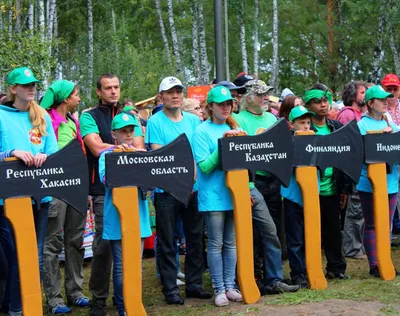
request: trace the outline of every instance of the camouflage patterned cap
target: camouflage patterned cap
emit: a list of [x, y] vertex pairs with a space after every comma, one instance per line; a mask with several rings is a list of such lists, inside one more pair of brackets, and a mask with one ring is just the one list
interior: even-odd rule
[[252, 93], [260, 94], [264, 94], [270, 91], [270, 90], [274, 90], [272, 86], [268, 86], [264, 81], [257, 79], [255, 80], [251, 80], [246, 83], [245, 86], [247, 89], [247, 93], [254, 92]]

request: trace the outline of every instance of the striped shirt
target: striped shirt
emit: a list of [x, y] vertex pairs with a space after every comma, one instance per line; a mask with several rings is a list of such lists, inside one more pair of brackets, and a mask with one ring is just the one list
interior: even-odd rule
[[10, 150], [5, 150], [7, 151], [0, 152], [0, 162], [3, 162], [5, 159], [10, 157], [12, 153], [12, 151]]

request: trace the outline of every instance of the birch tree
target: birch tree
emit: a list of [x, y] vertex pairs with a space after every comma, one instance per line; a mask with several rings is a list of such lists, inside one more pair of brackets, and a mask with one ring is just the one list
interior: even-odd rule
[[198, 20], [197, 7], [196, 2], [193, 0], [191, 2], [191, 7], [192, 25], [191, 32], [192, 30], [192, 56], [194, 68], [195, 82], [197, 85], [199, 81], [199, 50], [198, 29], [198, 23], [197, 18]]
[[[47, 24], [47, 39], [50, 43], [52, 41], [53, 37], [53, 29], [55, 10], [56, 4], [56, 0], [49, 0], [47, 1], [48, 7], [48, 12], [47, 17], [48, 15]], [[50, 46], [50, 50], [51, 52], [51, 48]]]
[[203, 7], [203, 0], [197, 0], [198, 6], [197, 5], [198, 14], [199, 32], [200, 54], [200, 70], [199, 83], [202, 84], [208, 84], [209, 82], [209, 74], [210, 68], [207, 55], [207, 50], [206, 37], [204, 20]]
[[12, 36], [12, 29], [13, 19], [12, 4], [12, 0], [9, 0], [8, 3], [8, 39], [11, 40]]
[[93, 43], [93, 15], [92, 4], [92, 0], [87, 0], [88, 20], [88, 69], [87, 90], [87, 98], [90, 102], [91, 98], [91, 91], [93, 83], [93, 61], [94, 57], [93, 50], [94, 52]]
[[28, 14], [27, 18], [28, 30], [32, 33], [34, 29], [34, 3], [32, 2], [30, 2], [28, 8]]
[[172, 0], [167, 0], [168, 12], [168, 18], [170, 26], [174, 52], [177, 68], [177, 73], [180, 75], [184, 74], [183, 73], [183, 68], [180, 53], [178, 41], [177, 31], [176, 31], [173, 13], [173, 9]]
[[21, 4], [21, 0], [16, 0], [15, 3], [15, 31], [16, 33], [20, 33], [21, 31], [21, 9], [22, 11]]
[[245, 23], [245, 20], [244, 15], [245, 11], [244, 2], [240, 0], [240, 11], [238, 14], [238, 21], [240, 25], [240, 43], [242, 59], [242, 67], [243, 71], [247, 73], [249, 72], [248, 65], [248, 61], [246, 45]]
[[389, 13], [386, 10], [386, 20], [388, 31], [389, 41], [389, 45], [392, 52], [395, 70], [396, 74], [400, 74], [400, 58], [396, 43], [393, 27], [391, 22]]
[[277, 0], [273, 0], [273, 48], [272, 67], [271, 84], [274, 88], [276, 92], [277, 91], [279, 83], [279, 69], [278, 48], [279, 43], [278, 38], [278, 5]]
[[170, 63], [171, 61], [170, 50], [168, 40], [165, 29], [164, 22], [162, 17], [162, 13], [161, 9], [160, 0], [155, 0], [155, 4], [157, 13], [158, 20], [160, 28], [162, 40], [163, 41], [166, 58], [167, 62]]
[[385, 12], [386, 6], [385, 1], [381, 1], [379, 18], [378, 25], [378, 30], [376, 46], [375, 45], [373, 56], [373, 70], [371, 75], [371, 79], [373, 83], [377, 83], [381, 67], [381, 63], [383, 58], [382, 46], [383, 40], [383, 32], [385, 16]]
[[258, 75], [259, 63], [259, 55], [258, 51], [259, 45], [259, 39], [258, 35], [259, 35], [258, 31], [259, 19], [259, 0], [255, 0], [255, 11], [254, 22], [255, 20], [254, 27], [254, 74], [257, 75]]
[[118, 44], [117, 33], [115, 15], [114, 9], [113, 7], [111, 11], [112, 22], [112, 26], [114, 37], [113, 35], [114, 46], [115, 44], [114, 50], [115, 48], [116, 65], [117, 73], [119, 72], [119, 53]]
[[43, 42], [45, 39], [45, 18], [44, 5], [44, 1], [42, 0], [38, 0], [39, 14], [39, 29], [41, 36]]

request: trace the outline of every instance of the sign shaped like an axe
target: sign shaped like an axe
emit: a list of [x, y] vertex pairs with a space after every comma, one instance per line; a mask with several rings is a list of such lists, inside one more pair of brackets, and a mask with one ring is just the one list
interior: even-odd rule
[[118, 211], [120, 217], [122, 237], [123, 292], [125, 309], [128, 315], [146, 315], [142, 301], [141, 254], [140, 221], [139, 216], [137, 187], [160, 188], [168, 192], [187, 206], [189, 201], [193, 185], [194, 173], [194, 161], [191, 147], [186, 135], [182, 134], [171, 143], [157, 150], [148, 152], [114, 152], [106, 155], [106, 185], [112, 189], [113, 204]]
[[267, 171], [277, 176], [285, 186], [289, 185], [292, 169], [292, 140], [290, 131], [285, 120], [281, 119], [265, 132], [255, 136], [250, 136], [223, 138], [219, 140], [219, 151], [220, 163], [222, 170], [227, 171], [226, 176], [226, 183], [232, 195], [234, 210], [235, 230], [236, 234], [237, 252], [238, 278], [244, 302], [248, 304], [255, 303], [260, 297], [260, 293], [254, 279], [253, 271], [254, 269], [253, 254], [252, 211], [250, 200], [249, 181], [248, 170], [254, 175], [256, 171], [261, 170]]
[[[322, 269], [321, 246], [321, 235], [320, 212], [319, 193], [318, 186], [317, 167], [323, 175], [327, 167], [333, 167], [342, 171], [350, 177], [353, 181], [357, 183], [361, 174], [363, 149], [362, 142], [362, 138], [355, 120], [331, 134], [323, 136], [314, 134], [313, 132], [299, 132], [293, 137], [294, 151], [294, 155], [293, 164], [296, 168], [296, 179], [301, 189], [303, 198], [304, 212], [306, 264], [309, 282], [311, 289], [326, 289], [327, 283]], [[303, 135], [313, 135], [305, 137]]]
[[390, 226], [387, 181], [386, 174], [391, 171], [392, 165], [400, 162], [400, 132], [387, 134], [380, 131], [371, 132], [364, 136], [365, 160], [367, 164], [367, 174], [372, 186], [373, 195], [374, 217], [374, 221], [376, 233], [376, 247], [379, 272], [382, 280], [393, 280], [396, 275], [391, 257], [390, 234]]
[[48, 196], [56, 197], [72, 206], [83, 215], [87, 210], [87, 203], [89, 182], [87, 162], [79, 142], [75, 139], [61, 150], [48, 157], [42, 168], [28, 167], [21, 161], [12, 158], [0, 164], [0, 175], [1, 179], [0, 198], [4, 199], [5, 215], [10, 221], [14, 229], [18, 257], [21, 293], [24, 315], [31, 316], [42, 315], [42, 297], [40, 283], [36, 238], [31, 197], [40, 208], [40, 202], [43, 197]]

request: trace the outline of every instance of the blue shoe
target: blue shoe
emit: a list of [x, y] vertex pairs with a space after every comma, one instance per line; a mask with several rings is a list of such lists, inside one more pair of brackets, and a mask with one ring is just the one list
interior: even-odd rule
[[76, 300], [72, 302], [72, 305], [82, 308], [90, 307], [89, 306], [89, 299], [86, 297], [82, 297], [78, 299], [76, 299]]
[[66, 314], [71, 312], [71, 309], [66, 306], [63, 304], [59, 304], [57, 305], [51, 309], [50, 313], [53, 315], [57, 315]]

